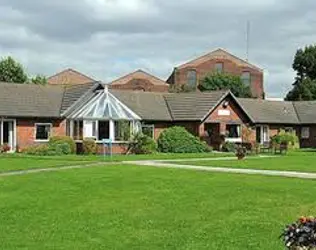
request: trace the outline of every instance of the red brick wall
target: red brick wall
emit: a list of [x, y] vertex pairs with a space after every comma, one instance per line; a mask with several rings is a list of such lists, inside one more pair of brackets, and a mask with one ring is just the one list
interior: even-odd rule
[[52, 123], [53, 126], [51, 136], [66, 135], [66, 121], [60, 120], [35, 119], [26, 118], [24, 119], [17, 119], [16, 122], [16, 126], [17, 132], [16, 130], [17, 138], [17, 144], [20, 150], [28, 146], [39, 143], [35, 141], [35, 123]]
[[215, 59], [211, 59], [195, 67], [188, 67], [180, 69], [177, 69], [173, 77], [171, 77], [169, 83], [173, 83], [181, 85], [187, 84], [187, 72], [190, 70], [196, 70], [197, 74], [197, 83], [201, 80], [210, 72], [214, 71], [216, 63], [223, 63], [223, 72], [228, 73], [239, 76], [241, 76], [243, 72], [248, 71], [251, 75], [251, 89], [253, 96], [258, 98], [262, 98], [264, 93], [263, 84], [263, 72], [253, 69], [254, 68], [240, 66], [233, 62], [227, 59], [220, 59], [222, 60]]
[[151, 92], [168, 92], [169, 86], [170, 85], [155, 85], [151, 83], [150, 82], [149, 80], [145, 79], [134, 79], [132, 80], [131, 80], [125, 84], [116, 84], [110, 85], [111, 90], [112, 89], [140, 91]]

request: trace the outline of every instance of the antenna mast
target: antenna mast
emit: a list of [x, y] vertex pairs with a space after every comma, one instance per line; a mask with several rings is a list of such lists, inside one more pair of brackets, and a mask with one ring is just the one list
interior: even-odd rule
[[251, 21], [247, 20], [247, 25], [246, 30], [247, 28], [246, 35], [246, 61], [250, 60], [249, 59], [249, 52], [250, 36], [250, 22]]

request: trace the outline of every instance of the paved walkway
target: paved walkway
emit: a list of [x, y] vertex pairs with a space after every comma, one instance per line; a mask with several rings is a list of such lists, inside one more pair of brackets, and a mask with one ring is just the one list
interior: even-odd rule
[[[131, 160], [123, 163], [136, 165], [141, 166], [147, 166], [161, 168], [166, 168], [181, 169], [201, 171], [212, 172], [233, 173], [237, 174], [260, 175], [271, 176], [286, 177], [306, 179], [316, 179], [316, 173], [310, 173], [291, 171], [266, 170], [244, 169], [234, 168], [212, 167], [201, 166], [191, 165], [184, 165], [171, 163], [169, 159], [168, 162], [152, 160], [153, 161], [135, 161], [131, 162]], [[184, 158], [182, 161], [186, 161]], [[211, 159], [214, 160], [216, 159]]]
[[[21, 175], [36, 173], [45, 172], [52, 172], [66, 170], [73, 169], [77, 169], [94, 167], [104, 165], [110, 164], [107, 162], [95, 162], [93, 163], [80, 165], [64, 166], [58, 167], [42, 168], [34, 169], [18, 170], [14, 170], [6, 172], [0, 173], [0, 177], [10, 176]], [[112, 165], [116, 163], [111, 162], [111, 166]]]

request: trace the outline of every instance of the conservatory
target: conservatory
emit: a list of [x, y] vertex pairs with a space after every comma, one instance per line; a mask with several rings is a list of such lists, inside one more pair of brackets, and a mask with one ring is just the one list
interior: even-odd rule
[[109, 91], [106, 85], [104, 89], [95, 92], [94, 96], [83, 105], [79, 107], [67, 117], [67, 129], [69, 135], [79, 142], [86, 138], [92, 138], [100, 143], [105, 140], [115, 143], [121, 143], [130, 141], [132, 134], [140, 132], [141, 128], [140, 122], [141, 118], [112, 94]]

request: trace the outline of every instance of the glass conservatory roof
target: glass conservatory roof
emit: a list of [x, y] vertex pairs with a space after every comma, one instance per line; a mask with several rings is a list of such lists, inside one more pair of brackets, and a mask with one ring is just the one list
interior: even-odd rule
[[108, 91], [108, 87], [105, 85], [104, 90], [95, 93], [97, 94], [91, 99], [86, 104], [75, 111], [68, 117], [71, 119], [79, 119], [102, 120], [141, 120], [141, 118], [124, 104]]

